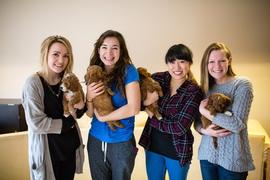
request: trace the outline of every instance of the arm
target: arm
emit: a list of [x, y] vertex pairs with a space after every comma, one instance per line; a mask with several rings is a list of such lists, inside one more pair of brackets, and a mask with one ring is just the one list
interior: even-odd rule
[[202, 115], [211, 121], [213, 121], [214, 116], [210, 114], [210, 111], [209, 110], [205, 108], [208, 104], [208, 98], [203, 100], [200, 102], [199, 110], [201, 114]]
[[250, 109], [253, 98], [252, 86], [250, 82], [247, 80], [242, 80], [242, 81], [237, 84], [236, 83], [237, 88], [235, 88], [234, 93], [231, 98], [232, 98], [232, 104], [231, 106], [232, 116], [227, 115], [222, 113], [218, 113], [213, 119], [213, 123], [230, 131], [236, 133], [238, 133], [243, 129], [247, 128], [247, 122]]
[[[177, 114], [174, 114], [170, 113], [166, 116], [164, 116], [162, 120], [158, 120], [154, 117], [155, 118], [150, 119], [150, 125], [155, 128], [156, 128], [162, 132], [165, 132], [171, 134], [176, 134], [180, 136], [184, 134], [189, 130], [194, 119], [198, 116], [199, 116], [199, 104], [202, 98], [202, 94], [201, 91], [197, 91], [192, 95], [187, 95], [188, 99], [185, 103], [180, 106]], [[169, 121], [170, 119], [175, 120], [173, 121]]]
[[[197, 132], [201, 134], [208, 135], [208, 136], [219, 137], [227, 136], [228, 135], [232, 133], [226, 129], [222, 128], [223, 129], [217, 129], [218, 126], [216, 124], [212, 124], [206, 128], [202, 128], [202, 124], [200, 119], [196, 120], [195, 119], [194, 127]], [[208, 100], [209, 99], [205, 99], [201, 101], [199, 109], [200, 113], [208, 119], [212, 121], [214, 117], [214, 116], [210, 114], [210, 110], [209, 112], [205, 107], [207, 106]]]
[[135, 115], [139, 113], [140, 109], [140, 102], [141, 97], [140, 93], [140, 89], [138, 81], [134, 81], [132, 82], [127, 84], [125, 87], [127, 102], [127, 104], [117, 109], [111, 113], [107, 115], [103, 116], [99, 116], [97, 112], [95, 112], [95, 114], [99, 120], [103, 122], [110, 121], [118, 120], [127, 118]]
[[147, 95], [145, 100], [143, 101], [143, 105], [146, 106], [147, 106], [157, 101], [158, 101], [159, 97], [159, 95], [158, 95], [157, 91], [152, 92], [154, 93], [148, 92], [147, 91]]
[[[79, 118], [81, 118], [86, 111], [87, 110], [87, 106], [85, 104], [84, 100], [82, 100], [78, 103], [73, 105], [74, 106], [69, 106], [69, 109], [68, 107], [70, 115], [72, 115], [74, 119]], [[66, 98], [68, 99], [68, 97], [63, 97]]]

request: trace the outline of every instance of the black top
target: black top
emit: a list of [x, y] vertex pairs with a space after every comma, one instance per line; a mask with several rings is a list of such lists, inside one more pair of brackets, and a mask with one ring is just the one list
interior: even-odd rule
[[151, 144], [149, 150], [150, 151], [160, 154], [161, 154], [169, 158], [173, 159], [178, 160], [176, 153], [176, 151], [172, 143], [172, 137], [170, 134], [158, 131], [157, 129], [153, 128], [153, 129], [150, 136], [151, 136]]
[[[61, 134], [47, 134], [48, 138], [49, 147], [51, 158], [54, 160], [61, 161], [65, 160], [69, 157], [74, 156], [75, 151], [80, 144], [80, 141], [77, 130], [74, 126], [75, 121], [71, 115], [69, 117], [65, 118], [63, 115], [63, 103], [62, 105], [63, 97], [63, 92], [59, 91], [60, 87], [60, 82], [59, 84], [50, 86], [41, 76], [40, 78], [41, 80], [43, 85], [44, 91], [44, 102], [45, 112], [47, 116], [52, 118], [53, 119], [62, 119], [63, 121], [63, 126], [62, 130]], [[66, 130], [63, 130], [64, 126]]]

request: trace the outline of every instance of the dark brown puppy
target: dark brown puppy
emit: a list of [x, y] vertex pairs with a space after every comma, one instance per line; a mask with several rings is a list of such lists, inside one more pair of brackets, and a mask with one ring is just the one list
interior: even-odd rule
[[[212, 93], [208, 98], [208, 104], [206, 107], [210, 112], [211, 115], [215, 115], [218, 113], [224, 113], [229, 105], [230, 105], [231, 101], [231, 99], [227, 96], [221, 93]], [[212, 124], [212, 121], [203, 116], [202, 117], [202, 122], [203, 128], [205, 128]], [[213, 143], [216, 150], [217, 146], [218, 148], [217, 137], [213, 137]], [[219, 129], [219, 127], [215, 128], [218, 129]]]

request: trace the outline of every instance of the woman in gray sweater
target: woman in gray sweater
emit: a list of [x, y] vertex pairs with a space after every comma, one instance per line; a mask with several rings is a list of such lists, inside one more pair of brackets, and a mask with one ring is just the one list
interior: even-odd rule
[[[204, 180], [245, 180], [248, 175], [248, 171], [255, 169], [252, 158], [249, 145], [247, 127], [247, 122], [253, 97], [253, 91], [251, 82], [245, 78], [236, 76], [232, 69], [232, 59], [230, 50], [223, 43], [213, 43], [205, 50], [201, 64], [201, 86], [206, 96], [216, 92], [225, 94], [230, 97], [232, 101], [231, 105], [226, 109], [231, 113], [219, 113], [214, 116], [205, 108], [207, 104], [208, 99], [203, 100], [200, 105], [200, 113], [213, 122], [209, 127], [204, 129], [199, 121], [195, 123], [195, 128], [202, 136], [201, 142], [199, 148], [199, 152], [198, 157], [200, 161], [202, 176]], [[218, 146], [216, 149], [212, 142], [212, 137], [218, 137]], [[223, 129], [215, 130], [216, 125]]]
[[61, 78], [62, 78], [64, 74], [72, 71], [73, 63], [73, 58], [71, 46], [69, 42], [66, 38], [59, 36], [50, 36], [44, 40], [41, 46], [41, 59], [42, 69], [38, 72], [32, 75], [27, 79], [23, 88], [22, 99], [23, 105], [25, 112], [28, 129], [29, 161], [30, 169], [30, 175], [32, 180], [52, 180], [56, 179], [73, 180], [75, 171], [82, 172], [83, 158], [83, 148], [80, 131], [76, 122], [75, 118], [83, 115], [84, 111], [84, 103], [83, 101], [75, 105], [74, 108], [77, 108], [77, 112], [73, 109], [68, 117], [63, 116], [63, 107], [62, 103], [64, 94], [60, 89]]

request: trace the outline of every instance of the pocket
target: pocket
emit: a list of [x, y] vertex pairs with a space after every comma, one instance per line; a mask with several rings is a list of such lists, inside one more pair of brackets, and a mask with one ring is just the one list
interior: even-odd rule
[[132, 156], [136, 157], [137, 154], [139, 149], [138, 149], [136, 145], [136, 141], [134, 135], [133, 136], [128, 142], [131, 154], [132, 154]]
[[83, 166], [85, 158], [84, 151], [85, 146], [84, 144], [80, 144], [80, 145], [76, 150], [76, 173], [83, 173]]
[[36, 146], [31, 148], [31, 158], [30, 160], [31, 168], [33, 171], [37, 171], [42, 168], [42, 167], [44, 164], [44, 148], [41, 147], [37, 144]]
[[36, 179], [44, 179], [45, 176], [46, 178], [45, 173], [45, 167], [44, 163], [41, 164], [37, 166], [38, 165], [34, 162], [32, 163], [31, 164], [31, 168], [32, 174], [35, 180]]

